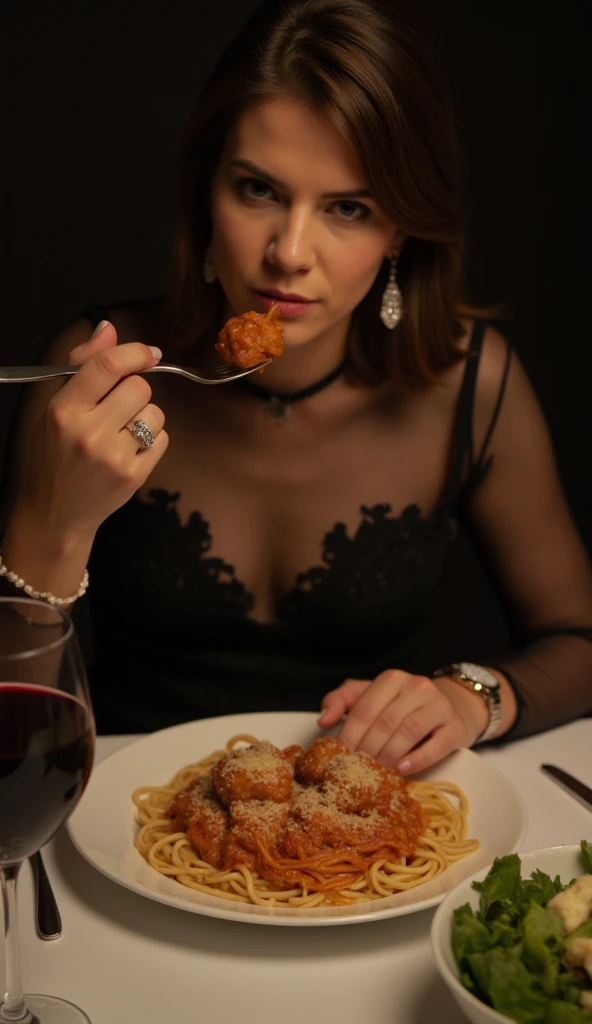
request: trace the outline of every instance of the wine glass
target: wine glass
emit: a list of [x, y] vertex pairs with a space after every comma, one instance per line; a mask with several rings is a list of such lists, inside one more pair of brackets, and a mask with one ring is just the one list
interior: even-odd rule
[[85, 1012], [59, 997], [22, 993], [17, 933], [16, 884], [22, 862], [42, 847], [72, 813], [88, 781], [93, 759], [95, 727], [84, 668], [71, 619], [60, 608], [27, 598], [0, 597], [0, 880], [2, 888], [6, 942], [6, 994], [0, 1006], [0, 1024], [91, 1024]]

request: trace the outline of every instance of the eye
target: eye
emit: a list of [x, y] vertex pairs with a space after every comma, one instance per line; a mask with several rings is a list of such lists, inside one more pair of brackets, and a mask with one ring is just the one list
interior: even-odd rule
[[341, 200], [336, 203], [335, 207], [340, 218], [345, 221], [356, 221], [365, 219], [371, 215], [371, 211], [369, 207], [362, 203], [352, 200]]
[[238, 193], [246, 199], [259, 200], [270, 198], [273, 194], [271, 187], [264, 181], [254, 178], [240, 178], [236, 185]]

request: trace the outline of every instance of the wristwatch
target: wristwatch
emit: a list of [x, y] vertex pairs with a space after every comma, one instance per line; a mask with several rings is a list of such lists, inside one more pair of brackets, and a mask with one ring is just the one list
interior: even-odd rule
[[476, 742], [484, 742], [494, 737], [498, 730], [502, 715], [500, 685], [499, 681], [492, 672], [482, 666], [467, 662], [459, 662], [434, 671], [433, 677], [448, 676], [467, 688], [481, 696], [487, 705], [489, 712], [489, 721], [485, 729], [478, 738]]

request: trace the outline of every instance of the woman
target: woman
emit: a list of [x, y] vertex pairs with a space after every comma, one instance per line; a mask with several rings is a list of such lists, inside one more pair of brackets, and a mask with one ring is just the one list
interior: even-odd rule
[[[66, 385], [31, 388], [21, 421], [14, 503], [2, 545], [2, 562], [28, 586], [64, 599], [83, 593], [88, 558], [98, 653], [92, 682], [99, 728], [120, 732], [148, 730], [198, 717], [229, 712], [324, 707], [319, 723], [329, 728], [347, 714], [340, 736], [353, 749], [363, 749], [405, 772], [416, 772], [460, 746], [541, 729], [587, 712], [592, 707], [592, 574], [561, 493], [546, 427], [525, 373], [503, 339], [461, 301], [462, 224], [453, 127], [440, 85], [414, 34], [379, 0], [274, 0], [263, 5], [219, 62], [202, 96], [181, 150], [181, 218], [168, 301], [89, 311], [56, 340], [46, 360], [85, 365]], [[434, 680], [407, 672], [417, 631], [461, 517], [484, 549], [495, 581], [526, 645], [514, 656], [493, 664], [446, 666]], [[285, 352], [253, 382], [202, 389], [171, 376], [145, 378], [140, 373], [161, 357], [199, 366], [228, 316], [278, 303], [285, 333]], [[130, 429], [138, 420], [149, 429], [138, 439]]]

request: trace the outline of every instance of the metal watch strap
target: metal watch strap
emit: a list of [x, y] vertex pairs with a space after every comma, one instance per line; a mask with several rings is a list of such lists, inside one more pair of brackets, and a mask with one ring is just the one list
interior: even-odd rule
[[497, 734], [501, 720], [501, 696], [499, 680], [486, 667], [466, 662], [459, 662], [434, 671], [433, 677], [447, 676], [453, 679], [481, 697], [487, 705], [489, 713], [489, 721], [486, 727], [475, 742], [484, 742], [492, 738]]

